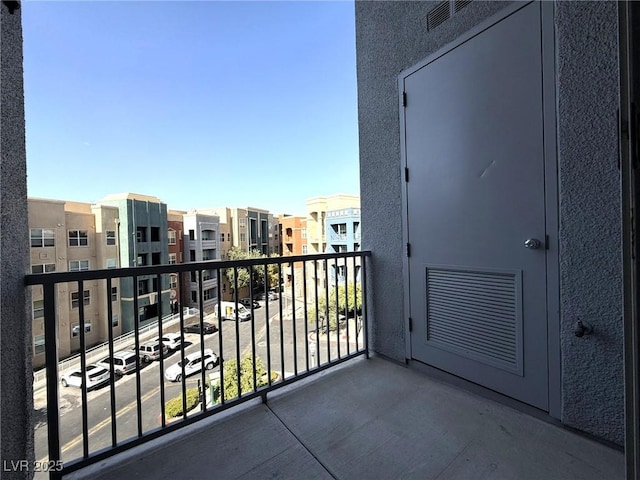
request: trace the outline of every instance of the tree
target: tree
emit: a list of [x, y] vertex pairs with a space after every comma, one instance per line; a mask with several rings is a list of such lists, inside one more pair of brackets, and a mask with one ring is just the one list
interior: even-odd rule
[[[226, 269], [225, 274], [232, 289], [236, 287], [235, 281], [236, 271], [237, 273], [237, 285], [238, 289], [249, 286], [251, 278], [249, 273], [249, 269], [245, 267], [241, 267], [237, 268], [230, 268]], [[265, 256], [259, 251], [254, 249], [249, 252], [244, 251], [240, 247], [234, 246], [227, 253], [229, 260], [238, 260], [259, 258], [263, 258]], [[253, 286], [259, 286], [264, 284], [264, 267], [256, 266], [251, 268], [251, 275], [253, 278]]]
[[329, 295], [329, 300], [328, 304], [324, 296], [318, 298], [318, 307], [317, 312], [314, 304], [308, 313], [309, 323], [314, 324], [318, 323], [319, 328], [326, 328], [327, 307], [328, 305], [328, 329], [333, 331], [337, 328], [342, 315], [345, 319], [360, 314], [362, 306], [362, 291], [360, 283], [356, 284], [350, 284], [348, 288], [344, 285], [338, 286], [337, 291], [335, 287], [331, 288]]

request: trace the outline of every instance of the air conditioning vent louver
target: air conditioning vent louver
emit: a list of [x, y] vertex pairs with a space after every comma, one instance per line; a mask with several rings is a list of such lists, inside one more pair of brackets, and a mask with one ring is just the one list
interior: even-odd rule
[[456, 12], [456, 13], [470, 4], [472, 0], [454, 0], [454, 12]]
[[451, 17], [450, 1], [444, 1], [439, 4], [427, 14], [427, 27], [429, 31], [433, 29], [447, 20]]
[[518, 272], [501, 272], [435, 267], [428, 267], [426, 271], [427, 342], [437, 347], [480, 362], [522, 375], [522, 348], [521, 337], [522, 325], [521, 292], [521, 278]]

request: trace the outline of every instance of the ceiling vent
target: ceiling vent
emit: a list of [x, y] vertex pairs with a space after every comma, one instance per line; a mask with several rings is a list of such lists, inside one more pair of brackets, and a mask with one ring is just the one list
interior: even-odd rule
[[427, 26], [428, 30], [432, 30], [447, 20], [451, 17], [451, 10], [449, 1], [444, 1], [439, 4], [427, 14]]

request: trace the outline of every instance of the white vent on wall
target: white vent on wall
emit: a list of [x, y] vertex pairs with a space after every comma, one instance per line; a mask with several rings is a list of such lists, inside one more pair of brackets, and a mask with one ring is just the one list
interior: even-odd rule
[[42, 259], [49, 259], [49, 253], [39, 253], [39, 258]]

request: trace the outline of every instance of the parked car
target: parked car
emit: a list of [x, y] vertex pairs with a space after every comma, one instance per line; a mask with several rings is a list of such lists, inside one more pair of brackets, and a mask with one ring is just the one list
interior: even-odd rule
[[[207, 370], [210, 370], [219, 364], [219, 357], [210, 349], [205, 349], [203, 358], [200, 351], [187, 355], [184, 359], [184, 375], [187, 376], [201, 371], [203, 367]], [[166, 369], [164, 375], [167, 380], [177, 382], [181, 381], [182, 377], [182, 361], [179, 361]]]
[[148, 363], [154, 360], [158, 360], [162, 356], [166, 355], [168, 353], [168, 349], [166, 345], [162, 344], [157, 340], [154, 340], [140, 345], [139, 350], [139, 355], [143, 362]]
[[[86, 386], [87, 390], [98, 387], [109, 380], [110, 376], [110, 371], [96, 364], [91, 364], [86, 367], [85, 377], [86, 379]], [[61, 376], [61, 385], [65, 387], [69, 386], [82, 387], [83, 379], [82, 370], [78, 369]]]
[[[181, 334], [177, 333], [165, 333], [161, 339], [163, 344], [171, 351], [176, 351], [182, 347], [182, 338]], [[158, 336], [153, 340], [157, 342], [160, 340]]]
[[[247, 298], [244, 298], [240, 300], [240, 303], [246, 307], [248, 307], [250, 308], [252, 304], [251, 299]], [[258, 301], [254, 300], [253, 301], [253, 309], [260, 308], [260, 305]]]
[[[199, 322], [192, 324], [185, 326], [183, 331], [186, 333], [200, 333], [201, 331], [200, 323]], [[214, 325], [205, 321], [203, 324], [203, 330], [204, 334], [210, 334], [214, 333], [219, 329]]]
[[272, 291], [268, 292], [268, 297], [267, 297], [269, 301], [277, 300], [278, 299], [278, 295], [276, 292]]
[[112, 358], [108, 356], [96, 363], [100, 366], [110, 370], [112, 362], [113, 364], [114, 370], [117, 374], [122, 376], [135, 370], [136, 368], [136, 360], [137, 356], [135, 351], [128, 350], [130, 351], [119, 351], [114, 353]]

